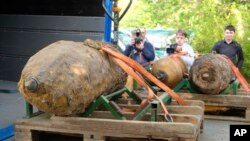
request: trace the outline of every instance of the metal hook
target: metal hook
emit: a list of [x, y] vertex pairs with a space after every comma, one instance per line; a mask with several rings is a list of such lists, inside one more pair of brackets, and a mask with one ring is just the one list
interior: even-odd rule
[[167, 114], [165, 114], [164, 117], [167, 122], [173, 122], [173, 119], [171, 115]]

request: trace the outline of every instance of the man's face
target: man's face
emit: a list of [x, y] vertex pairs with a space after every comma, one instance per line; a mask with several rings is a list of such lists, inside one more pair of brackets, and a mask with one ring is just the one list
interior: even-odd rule
[[232, 41], [234, 37], [235, 33], [234, 31], [231, 31], [227, 29], [227, 30], [224, 31], [225, 40], [228, 41]]
[[145, 29], [141, 29], [141, 35], [140, 35], [142, 39], [144, 39], [146, 35], [146, 30]]
[[136, 44], [135, 43], [136, 48], [140, 49], [141, 51], [143, 47], [143, 43], [141, 42]]
[[186, 37], [184, 35], [178, 34], [176, 36], [176, 42], [178, 46], [182, 46], [185, 42], [186, 41]]

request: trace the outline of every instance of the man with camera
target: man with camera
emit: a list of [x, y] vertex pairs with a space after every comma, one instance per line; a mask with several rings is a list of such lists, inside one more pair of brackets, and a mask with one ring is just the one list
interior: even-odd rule
[[141, 31], [142, 30], [138, 29], [134, 31], [132, 31], [131, 41], [130, 44], [127, 45], [125, 50], [124, 50], [123, 54], [130, 57], [136, 61], [144, 67], [147, 68], [150, 66], [150, 62], [154, 60], [155, 56], [155, 54], [153, 46], [150, 42], [143, 40], [142, 36]]
[[182, 59], [185, 63], [189, 71], [195, 59], [195, 54], [193, 49], [190, 45], [186, 43], [187, 38], [187, 34], [185, 30], [179, 29], [176, 33], [176, 37], [175, 39], [176, 43], [169, 46], [171, 47], [166, 49], [168, 50], [166, 50], [168, 54], [177, 53], [181, 56]]

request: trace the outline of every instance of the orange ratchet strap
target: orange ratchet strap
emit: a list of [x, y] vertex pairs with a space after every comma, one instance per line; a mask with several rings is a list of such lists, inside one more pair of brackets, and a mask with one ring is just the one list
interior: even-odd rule
[[240, 72], [239, 70], [234, 64], [228, 57], [223, 55], [223, 56], [227, 61], [230, 65], [233, 72], [239, 81], [242, 86], [247, 92], [249, 95], [250, 93], [250, 88], [248, 83], [241, 73]]
[[[147, 89], [149, 93], [148, 96], [148, 100], [150, 100], [154, 98], [154, 97], [160, 102], [161, 106], [163, 109], [166, 115], [170, 114], [169, 113], [164, 104], [159, 97], [155, 94], [154, 93], [150, 87], [145, 83], [141, 77], [136, 74], [132, 68], [122, 61], [117, 58], [114, 57], [113, 59], [119, 64], [121, 68], [135, 79], [139, 84], [143, 86]], [[142, 108], [144, 106], [146, 105], [142, 105], [146, 103], [141, 103]]]
[[[182, 54], [178, 53], [170, 55], [170, 58], [176, 63], [180, 66], [182, 66], [182, 64], [178, 58], [176, 57], [184, 56]], [[185, 71], [183, 67], [180, 67], [182, 71], [183, 74], [185, 74]]]
[[158, 86], [166, 92], [180, 104], [182, 105], [186, 105], [185, 101], [174, 92], [173, 91], [173, 90], [168, 87], [163, 83], [156, 78], [151, 74], [145, 70], [142, 66], [132, 59], [128, 57], [123, 55], [123, 54], [118, 53], [109, 48], [104, 46], [104, 47], [101, 48], [102, 50], [111, 55], [115, 58], [117, 58], [114, 60], [118, 60], [116, 59], [122, 60], [117, 62], [119, 62], [123, 61], [125, 63], [130, 66], [138, 72], [147, 78]]

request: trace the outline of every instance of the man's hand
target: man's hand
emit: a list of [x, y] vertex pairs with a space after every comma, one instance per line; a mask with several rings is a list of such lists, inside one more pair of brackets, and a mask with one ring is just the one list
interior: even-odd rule
[[143, 50], [144, 46], [142, 42], [138, 44], [136, 44], [136, 46], [139, 50]]
[[181, 53], [182, 52], [182, 48], [180, 47], [176, 47], [175, 51], [177, 52], [175, 53]]
[[177, 53], [181, 55], [189, 55], [188, 52], [184, 51], [183, 52], [181, 47], [177, 47], [175, 51]]
[[131, 46], [135, 45], [135, 38], [131, 38], [130, 44]]

